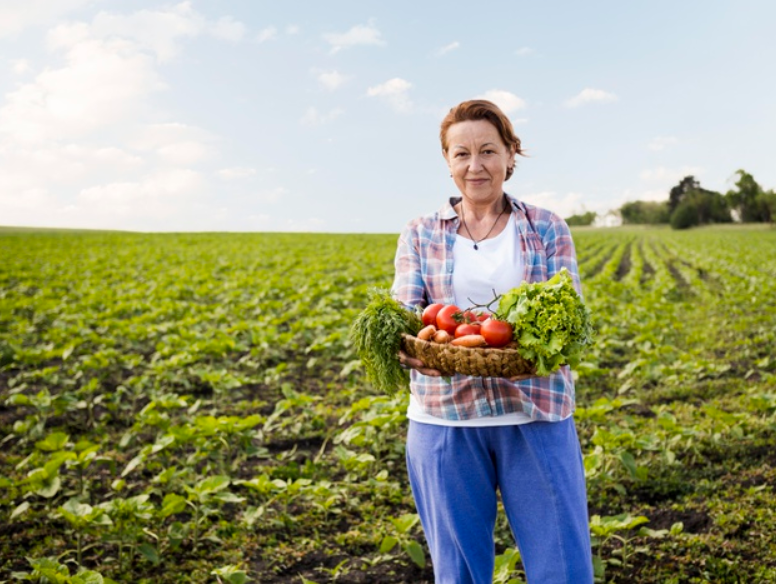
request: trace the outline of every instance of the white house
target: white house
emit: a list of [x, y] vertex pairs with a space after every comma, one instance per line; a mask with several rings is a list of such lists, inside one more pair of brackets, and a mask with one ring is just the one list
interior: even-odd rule
[[592, 225], [595, 227], [617, 227], [622, 225], [623, 221], [620, 212], [617, 210], [610, 210], [604, 214], [597, 214], [595, 219]]

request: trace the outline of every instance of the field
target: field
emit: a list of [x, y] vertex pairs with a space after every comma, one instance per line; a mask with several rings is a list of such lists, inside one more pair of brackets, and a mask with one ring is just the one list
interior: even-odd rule
[[[0, 230], [0, 582], [151, 582], [372, 583], [428, 583], [434, 579], [403, 466], [406, 394], [390, 399], [366, 385], [346, 334], [370, 287], [391, 285], [396, 235], [207, 234], [146, 234]], [[760, 583], [776, 581], [776, 229], [731, 226], [676, 232], [665, 229], [580, 229], [574, 232], [585, 296], [594, 316], [597, 341], [578, 370], [576, 418], [585, 460], [598, 581], [640, 583]], [[519, 559], [502, 513], [496, 531], [498, 562], [494, 583], [523, 583]]]

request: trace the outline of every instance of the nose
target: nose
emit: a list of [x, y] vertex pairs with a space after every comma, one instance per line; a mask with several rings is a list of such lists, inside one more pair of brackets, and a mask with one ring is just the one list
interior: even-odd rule
[[479, 156], [473, 155], [470, 159], [469, 166], [469, 170], [472, 172], [479, 172], [483, 167]]

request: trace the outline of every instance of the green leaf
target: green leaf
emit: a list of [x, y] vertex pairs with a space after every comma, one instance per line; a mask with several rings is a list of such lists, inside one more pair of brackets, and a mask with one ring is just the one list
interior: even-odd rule
[[28, 501], [24, 501], [15, 508], [11, 514], [9, 518], [12, 521], [17, 517], [23, 514], [28, 511], [30, 507], [30, 503]]
[[637, 465], [634, 456], [629, 452], [625, 451], [620, 454], [620, 459], [622, 463], [628, 471], [633, 478], [637, 478], [638, 475], [637, 470]]
[[69, 435], [62, 432], [53, 432], [48, 434], [45, 439], [36, 442], [36, 447], [41, 450], [49, 452], [52, 452], [64, 449], [69, 439]]
[[395, 536], [388, 536], [384, 537], [382, 541], [379, 549], [380, 553], [388, 553], [398, 544], [398, 540]]
[[417, 541], [411, 539], [404, 547], [405, 550], [415, 564], [422, 569], [425, 568], [426, 563], [426, 559], [425, 554], [423, 549]]
[[141, 543], [137, 548], [140, 553], [150, 562], [155, 565], [159, 564], [161, 560], [156, 547], [148, 543]]
[[143, 454], [139, 454], [132, 459], [127, 465], [121, 474], [121, 477], [125, 477], [136, 468], [140, 464], [145, 461], [145, 457]]
[[158, 516], [163, 519], [175, 514], [182, 512], [186, 506], [186, 498], [180, 495], [173, 493], [169, 493], [163, 498], [162, 505], [158, 512]]
[[404, 534], [408, 533], [413, 526], [418, 523], [419, 519], [419, 514], [408, 513], [403, 515], [398, 518], [391, 519], [391, 521], [394, 525], [400, 534]]
[[61, 488], [61, 480], [59, 476], [55, 476], [45, 482], [38, 488], [34, 491], [36, 494], [45, 498], [52, 498], [58, 493]]

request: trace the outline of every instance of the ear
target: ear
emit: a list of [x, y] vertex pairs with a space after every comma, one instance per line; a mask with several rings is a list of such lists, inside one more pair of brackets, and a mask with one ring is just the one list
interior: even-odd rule
[[448, 152], [447, 151], [443, 149], [442, 152], [443, 157], [444, 157], [447, 164], [448, 168], [451, 168], [451, 164], [448, 156]]

